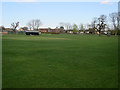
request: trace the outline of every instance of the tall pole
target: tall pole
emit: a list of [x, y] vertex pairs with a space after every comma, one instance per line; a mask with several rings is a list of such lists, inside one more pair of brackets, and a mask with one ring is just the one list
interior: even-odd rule
[[[120, 71], [120, 65], [119, 67], [120, 63], [120, 55], [119, 57], [120, 53], [120, 36], [118, 34], [118, 82], [120, 82], [120, 73], [119, 69]], [[120, 21], [120, 0], [118, 3], [118, 18]], [[120, 31], [120, 22], [119, 20], [118, 27]], [[118, 88], [120, 88], [119, 85], [120, 87], [120, 83], [118, 83]]]
[[118, 3], [118, 27], [120, 31], [120, 0]]

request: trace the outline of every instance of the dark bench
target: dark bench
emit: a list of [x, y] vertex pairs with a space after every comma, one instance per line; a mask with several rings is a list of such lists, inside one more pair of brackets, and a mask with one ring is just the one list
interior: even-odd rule
[[26, 35], [39, 35], [39, 31], [26, 31]]

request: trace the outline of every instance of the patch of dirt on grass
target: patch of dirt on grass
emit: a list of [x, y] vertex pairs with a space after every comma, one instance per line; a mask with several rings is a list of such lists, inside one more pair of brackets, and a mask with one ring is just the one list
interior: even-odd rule
[[12, 37], [7, 37], [9, 38], [5, 38], [3, 39], [8, 39], [21, 40], [69, 40], [66, 38], [56, 38], [44, 37], [23, 37], [25, 38], [21, 37], [14, 38]]
[[47, 38], [50, 39], [57, 39], [68, 40], [66, 38]]

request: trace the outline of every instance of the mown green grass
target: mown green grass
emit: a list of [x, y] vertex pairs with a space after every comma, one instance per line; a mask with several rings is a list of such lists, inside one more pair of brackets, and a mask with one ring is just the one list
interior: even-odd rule
[[2, 52], [3, 82], [3, 88], [117, 88], [118, 80], [118, 41], [117, 37], [113, 36], [109, 37], [105, 36], [101, 36], [101, 37], [94, 35], [47, 35], [43, 34], [39, 36], [12, 35], [3, 35], [2, 40]]

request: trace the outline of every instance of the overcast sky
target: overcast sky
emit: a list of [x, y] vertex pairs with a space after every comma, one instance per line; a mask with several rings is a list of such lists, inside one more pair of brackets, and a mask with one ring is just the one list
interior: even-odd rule
[[11, 23], [19, 21], [20, 23], [20, 27], [25, 26], [30, 20], [35, 19], [40, 19], [42, 23], [42, 26], [40, 27], [49, 27], [56, 28], [54, 27], [59, 26], [59, 23], [62, 22], [73, 24], [76, 23], [74, 24], [80, 25], [81, 23], [85, 24], [90, 23], [93, 17], [98, 17], [102, 14], [109, 15], [109, 13], [116, 12], [118, 11], [118, 3], [116, 2], [110, 2], [106, 1], [98, 2], [10, 2], [4, 1], [2, 4], [2, 25], [4, 25], [6, 27], [10, 27]]

